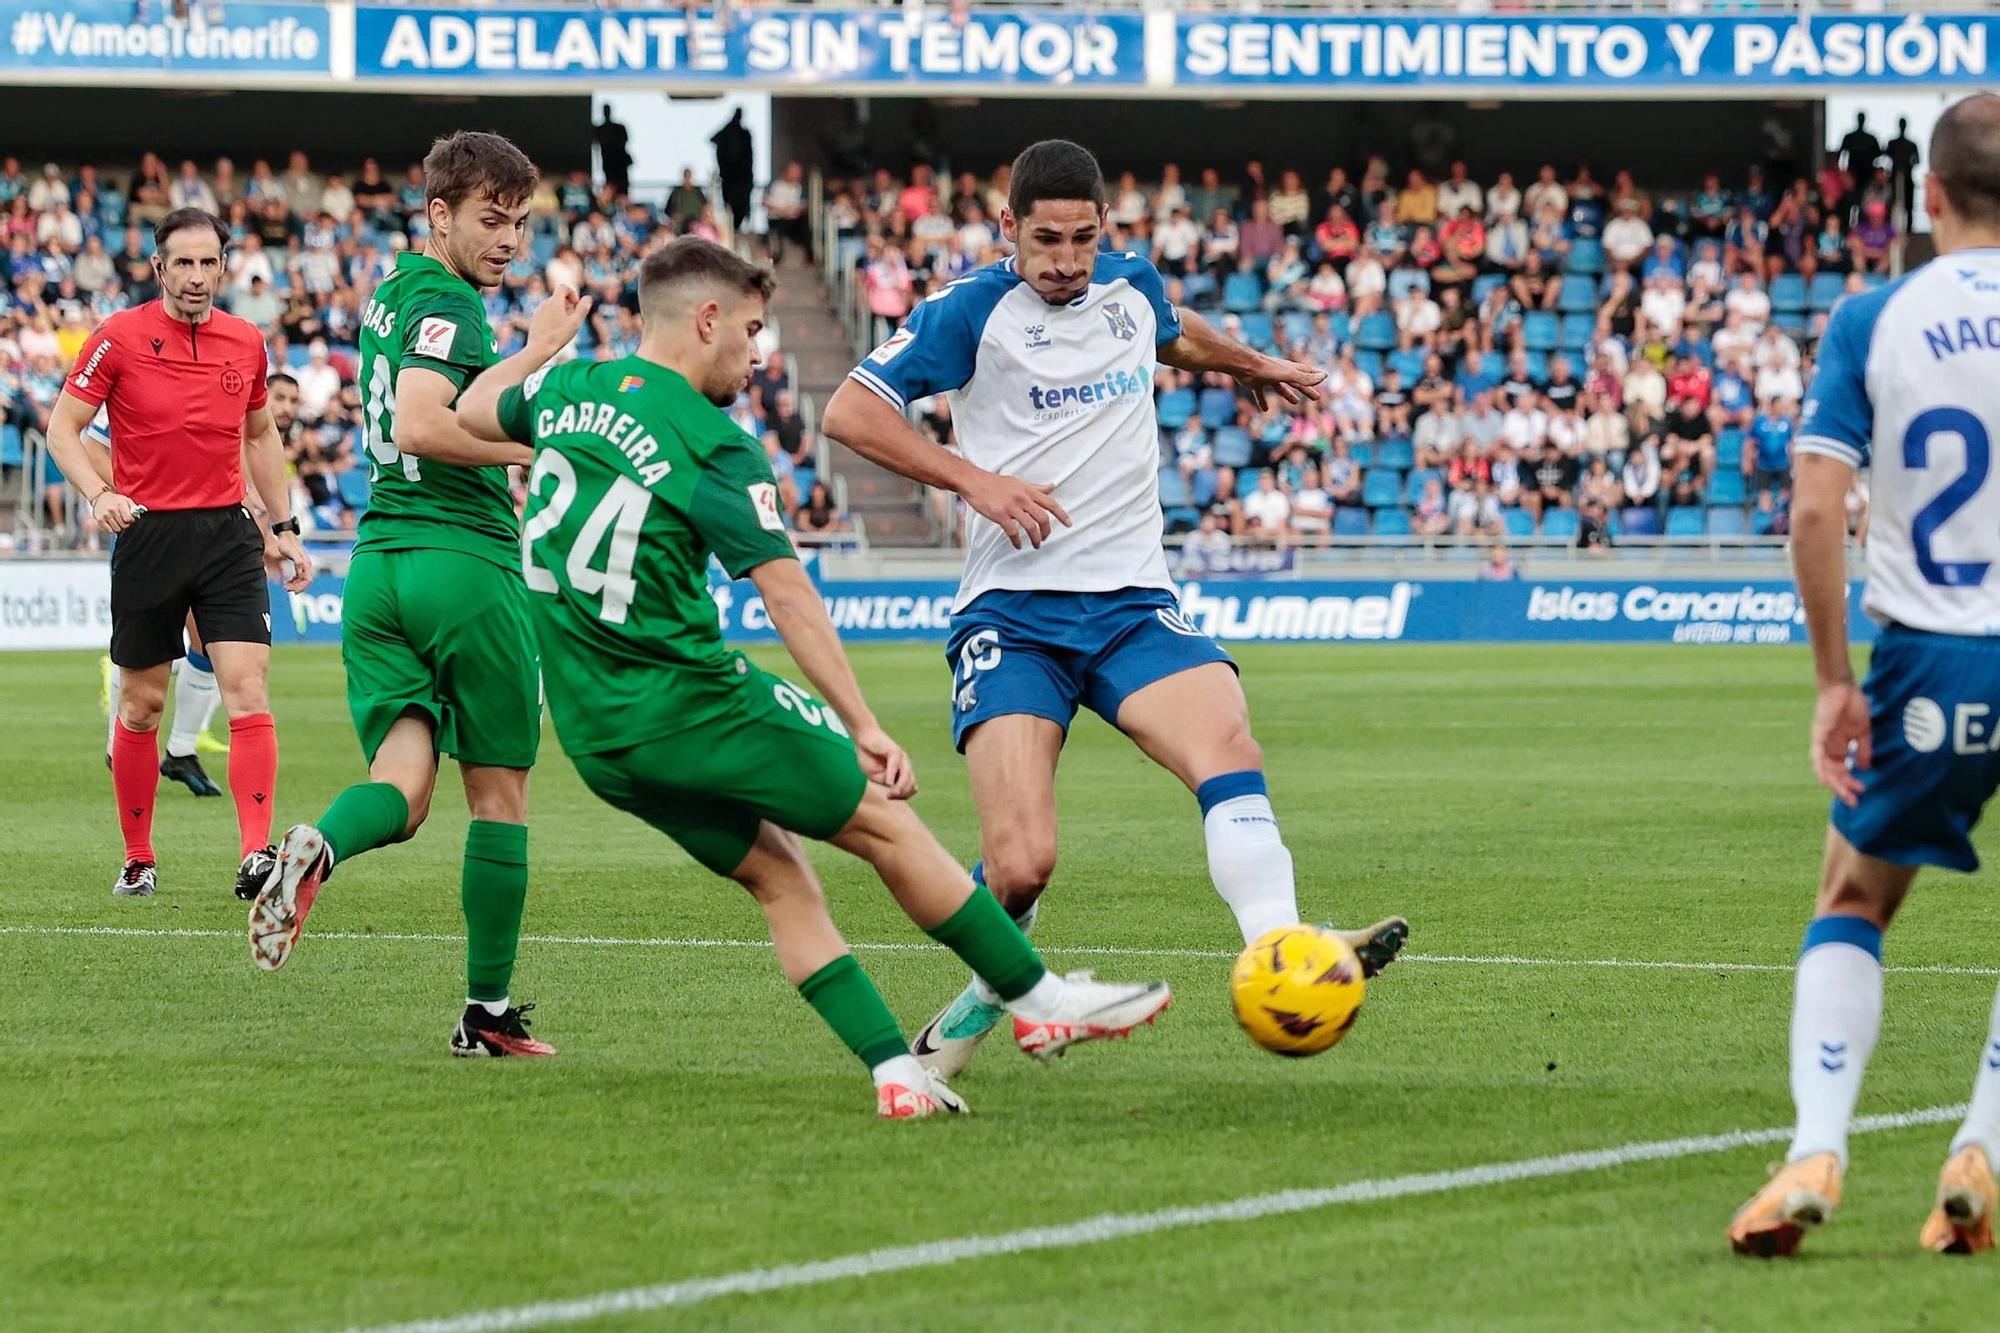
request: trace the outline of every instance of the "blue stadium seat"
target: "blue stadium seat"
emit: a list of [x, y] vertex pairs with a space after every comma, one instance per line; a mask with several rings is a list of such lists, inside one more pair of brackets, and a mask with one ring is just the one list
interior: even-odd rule
[[1401, 376], [1406, 389], [1416, 383], [1423, 376], [1426, 355], [1423, 351], [1416, 349], [1389, 352], [1385, 359], [1385, 368], [1397, 370]]
[[1398, 507], [1384, 507], [1375, 513], [1373, 519], [1373, 534], [1378, 537], [1399, 537], [1412, 535], [1412, 528], [1408, 512]]
[[1413, 506], [1420, 500], [1427, 484], [1434, 481], [1442, 484], [1444, 480], [1442, 472], [1435, 468], [1419, 468], [1409, 472], [1405, 485], [1405, 502]]
[[1558, 294], [1558, 310], [1562, 313], [1572, 315], [1588, 313], [1594, 315], [1599, 305], [1598, 295], [1594, 284], [1580, 281], [1566, 281]]
[[1544, 512], [1542, 523], [1542, 535], [1547, 538], [1569, 540], [1574, 540], [1578, 533], [1580, 525], [1580, 517], [1577, 511], [1572, 509], [1551, 509]]
[[1177, 430], [1192, 420], [1198, 405], [1196, 392], [1191, 387], [1180, 387], [1163, 392], [1157, 400], [1156, 411], [1160, 426], [1169, 430]]
[[1538, 349], [1529, 349], [1525, 355], [1529, 376], [1538, 383], [1546, 383], [1549, 377], [1549, 359], [1546, 351]]
[[1201, 510], [1192, 506], [1177, 506], [1164, 511], [1165, 532], [1176, 534], [1194, 532], [1201, 524]]
[[1276, 347], [1275, 322], [1272, 315], [1259, 309], [1241, 314], [1243, 341], [1260, 350], [1274, 351]]
[[1164, 467], [1159, 470], [1158, 479], [1159, 496], [1162, 507], [1168, 509], [1190, 505], [1193, 501], [1192, 491], [1188, 481], [1177, 467]]
[[1637, 537], [1649, 537], [1658, 536], [1660, 532], [1657, 511], [1649, 507], [1632, 507], [1620, 511], [1619, 528], [1622, 535]]
[[1590, 275], [1602, 272], [1605, 267], [1605, 254], [1601, 242], [1594, 237], [1584, 236], [1572, 242], [1565, 268], [1567, 272]]
[[1821, 272], [1814, 275], [1808, 291], [1808, 303], [1811, 311], [1821, 312], [1830, 310], [1844, 292], [1845, 275], [1835, 273]]
[[1768, 290], [1773, 312], [1795, 314], [1808, 309], [1808, 292], [1804, 278], [1796, 273], [1788, 272], [1777, 275], [1772, 281]]
[[1560, 323], [1557, 315], [1553, 312], [1537, 310], [1526, 313], [1522, 322], [1523, 345], [1531, 351], [1553, 351], [1560, 343]]
[[1329, 313], [1329, 333], [1337, 344], [1344, 345], [1352, 341], [1353, 332], [1351, 318], [1347, 311], [1335, 311]]
[[1222, 287], [1222, 305], [1227, 312], [1242, 314], [1253, 311], [1261, 311], [1264, 287], [1256, 273], [1239, 271], [1225, 276]]
[[25, 458], [23, 438], [20, 428], [10, 423], [0, 427], [0, 466], [17, 467], [24, 465]]
[[1775, 511], [1759, 509], [1751, 512], [1751, 530], [1753, 535], [1761, 537], [1772, 535], [1777, 515]]
[[1671, 538], [1691, 538], [1703, 536], [1705, 532], [1704, 511], [1696, 507], [1688, 506], [1672, 508], [1668, 514], [1665, 535]]
[[1398, 339], [1394, 317], [1386, 312], [1379, 311], [1366, 316], [1362, 321], [1356, 335], [1356, 341], [1359, 347], [1366, 350], [1385, 352], [1396, 347]]
[[1730, 505], [1709, 508], [1706, 515], [1706, 533], [1712, 537], [1739, 537], [1748, 534], [1747, 516], [1739, 506]]
[[1360, 439], [1349, 446], [1349, 457], [1357, 467], [1365, 469], [1375, 463], [1375, 449], [1372, 442]]
[[1710, 481], [1707, 497], [1709, 504], [1719, 506], [1731, 505], [1740, 506], [1746, 502], [1746, 487], [1744, 475], [1736, 468], [1726, 468], [1719, 466]]
[[1867, 290], [1874, 290], [1883, 286], [1890, 280], [1887, 274], [1872, 272], [1864, 275], [1864, 285]]
[[1256, 439], [1268, 448], [1274, 448], [1283, 444], [1289, 429], [1289, 418], [1282, 415], [1274, 415], [1267, 420]]
[[1340, 507], [1335, 513], [1333, 523], [1333, 535], [1340, 537], [1366, 537], [1370, 531], [1368, 510], [1358, 508]]
[[1369, 471], [1365, 476], [1363, 490], [1363, 504], [1372, 509], [1395, 507], [1401, 503], [1403, 475], [1394, 470], [1379, 467]]
[[1204, 427], [1212, 431], [1233, 424], [1236, 417], [1236, 397], [1232, 388], [1213, 386], [1201, 390], [1199, 397], [1199, 414]]
[[1380, 384], [1385, 366], [1383, 353], [1379, 350], [1357, 349], [1354, 354], [1355, 365], [1374, 382]]
[[302, 345], [294, 344], [287, 347], [287, 367], [294, 371], [302, 369], [309, 364], [309, 347]]
[[341, 501], [351, 509], [358, 511], [367, 509], [369, 503], [370, 488], [366, 469], [357, 467], [342, 474], [338, 479], [337, 488]]
[[1740, 472], [1745, 445], [1745, 433], [1739, 428], [1724, 428], [1717, 437], [1717, 470], [1724, 473], [1735, 471]]
[[1237, 481], [1237, 499], [1245, 499], [1258, 489], [1258, 473], [1247, 470], [1239, 470]]
[[1533, 538], [1535, 531], [1534, 517], [1525, 510], [1520, 508], [1507, 508], [1502, 511], [1503, 527], [1508, 539], [1519, 540]]
[[1213, 459], [1219, 465], [1242, 469], [1249, 464], [1253, 450], [1249, 434], [1240, 427], [1228, 426], [1215, 431], [1212, 440]]
[[545, 267], [555, 256], [559, 247], [559, 238], [552, 234], [536, 234], [532, 239], [532, 252], [539, 267]]
[[1192, 487], [1193, 503], [1197, 506], [1204, 508], [1213, 502], [1216, 496], [1217, 484], [1217, 472], [1213, 469], [1204, 469], [1194, 474]]
[[1414, 450], [1412, 441], [1407, 437], [1393, 436], [1377, 441], [1375, 462], [1378, 466], [1398, 471], [1405, 471], [1414, 466]]
[[1182, 279], [1182, 297], [1190, 306], [1208, 307], [1213, 305], [1218, 292], [1218, 286], [1213, 276], [1205, 272], [1197, 272]]
[[1803, 312], [1774, 312], [1772, 322], [1783, 332], [1796, 341], [1803, 342], [1812, 340], [1813, 335], [1812, 328]]
[[1569, 314], [1563, 318], [1560, 339], [1560, 349], [1570, 352], [1581, 352], [1587, 348], [1596, 331], [1596, 316], [1593, 312]]
[[1308, 312], [1295, 310], [1282, 312], [1280, 323], [1286, 340], [1290, 342], [1300, 342], [1309, 337], [1312, 330], [1312, 317]]
[[1499, 274], [1486, 274], [1476, 278], [1471, 289], [1472, 301], [1475, 307], [1481, 305], [1494, 290], [1506, 284], [1506, 278]]

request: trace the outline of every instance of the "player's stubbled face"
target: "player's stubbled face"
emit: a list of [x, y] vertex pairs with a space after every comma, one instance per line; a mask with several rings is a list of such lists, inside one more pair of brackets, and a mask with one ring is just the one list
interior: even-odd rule
[[1016, 244], [1018, 269], [1033, 291], [1051, 305], [1064, 305], [1083, 294], [1091, 280], [1104, 223], [1104, 208], [1087, 200], [1037, 200], [1026, 217], [1014, 217], [1010, 211], [1003, 211], [1003, 229]]
[[749, 295], [722, 307], [716, 315], [713, 334], [715, 357], [701, 390], [712, 403], [725, 408], [733, 405], [748, 385], [751, 375], [761, 362], [757, 339], [766, 322], [765, 304], [761, 296]]
[[288, 431], [297, 420], [300, 406], [300, 393], [296, 385], [280, 380], [268, 387], [267, 404], [274, 423], [281, 434]]
[[502, 204], [482, 189], [464, 200], [451, 215], [451, 226], [443, 239], [455, 270], [480, 287], [498, 287], [518, 250], [525, 244], [525, 229], [529, 208], [527, 199], [511, 205]]
[[207, 317], [223, 273], [222, 247], [219, 238], [207, 227], [182, 229], [169, 235], [154, 261], [160, 284], [175, 315], [185, 320], [199, 321]]

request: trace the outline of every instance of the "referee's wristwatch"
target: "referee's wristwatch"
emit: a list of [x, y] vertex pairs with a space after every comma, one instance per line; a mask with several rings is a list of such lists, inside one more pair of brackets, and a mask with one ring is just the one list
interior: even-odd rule
[[288, 533], [296, 536], [301, 534], [301, 525], [295, 516], [282, 521], [270, 524], [269, 529], [273, 535], [283, 535]]

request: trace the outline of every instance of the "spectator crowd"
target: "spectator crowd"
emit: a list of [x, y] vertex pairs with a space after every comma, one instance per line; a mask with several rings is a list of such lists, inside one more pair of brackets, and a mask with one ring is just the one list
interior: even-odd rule
[[[221, 216], [233, 235], [219, 305], [265, 330], [270, 366], [295, 378], [302, 408], [286, 443], [301, 511], [318, 531], [351, 529], [368, 501], [355, 356], [359, 326], [369, 295], [402, 250], [421, 247], [429, 231], [421, 166], [390, 174], [372, 157], [352, 172], [319, 172], [302, 152], [276, 168], [261, 159], [242, 173], [225, 157], [206, 170], [191, 160], [172, 168], [148, 152], [126, 173], [84, 164], [27, 171], [16, 157], [0, 158], [0, 236], [5, 268], [0, 287], [0, 457], [7, 495], [17, 495], [30, 441], [43, 430], [67, 371], [98, 321], [159, 294], [151, 263], [153, 225], [175, 208], [199, 207]], [[595, 309], [568, 355], [612, 359], [635, 351], [640, 335], [635, 277], [642, 255], [676, 234], [731, 238], [690, 170], [658, 206], [592, 184], [585, 171], [542, 180], [530, 203], [529, 240], [485, 303], [505, 355], [523, 344], [530, 314], [554, 283], [567, 283], [595, 297]], [[816, 450], [774, 329], [767, 334], [766, 363], [730, 415], [765, 446], [779, 479], [787, 513], [800, 531], [839, 532], [850, 526], [814, 474]], [[87, 541], [60, 476], [51, 463], [29, 483], [46, 530]]]
[[[1460, 160], [1434, 180], [1376, 154], [1311, 186], [1299, 171], [1251, 160], [1229, 179], [1212, 166], [1189, 175], [1170, 162], [1152, 182], [1125, 171], [1109, 182], [1104, 249], [1149, 255], [1173, 297], [1260, 349], [1323, 367], [1329, 374], [1320, 402], [1261, 410], [1227, 378], [1162, 369], [1154, 385], [1161, 430], [1160, 492], [1171, 530], [1210, 550], [1247, 540], [1317, 544], [1360, 535], [1557, 539], [1600, 549], [1618, 535], [1745, 536], [1787, 532], [1791, 445], [1817, 339], [1836, 300], [1885, 281], [1901, 256], [1890, 167], [1842, 152], [1814, 177], [1774, 182], [1757, 166], [1734, 183], [1710, 173], [1694, 191], [1652, 191], [1623, 169], [1601, 181], [1589, 164], [1475, 179]], [[834, 228], [878, 334], [895, 327], [930, 290], [1006, 254], [998, 228], [1009, 172], [941, 179], [921, 162], [903, 179], [886, 170], [830, 189]], [[1866, 504], [1858, 487], [1852, 505], [1858, 527]]]

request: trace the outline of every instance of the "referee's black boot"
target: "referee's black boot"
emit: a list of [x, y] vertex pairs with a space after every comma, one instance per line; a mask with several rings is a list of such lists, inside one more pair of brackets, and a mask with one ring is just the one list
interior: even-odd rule
[[161, 776], [184, 784], [196, 797], [219, 797], [222, 793], [221, 789], [206, 773], [196, 755], [184, 756], [169, 755], [162, 759], [159, 769]]

